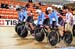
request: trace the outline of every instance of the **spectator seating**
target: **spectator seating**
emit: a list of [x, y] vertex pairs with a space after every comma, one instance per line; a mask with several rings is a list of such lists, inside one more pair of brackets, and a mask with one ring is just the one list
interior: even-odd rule
[[[18, 14], [16, 10], [12, 9], [8, 9], [0, 8], [0, 14], [1, 18], [8, 19], [18, 19]], [[17, 1], [17, 2], [14, 0], [10, 0], [4, 1], [6, 0], [0, 0], [0, 3], [4, 3], [10, 5], [10, 4], [17, 5], [25, 6], [27, 3], [28, 2], [21, 2]], [[26, 10], [28, 11], [32, 11], [32, 12], [34, 16], [33, 18], [36, 20], [38, 15], [35, 11], [37, 10], [35, 9], [33, 9], [33, 3], [29, 3], [30, 5], [30, 7]], [[48, 6], [49, 5], [43, 6], [39, 6], [36, 2], [36, 6], [37, 4], [41, 9], [44, 13], [45, 11]]]

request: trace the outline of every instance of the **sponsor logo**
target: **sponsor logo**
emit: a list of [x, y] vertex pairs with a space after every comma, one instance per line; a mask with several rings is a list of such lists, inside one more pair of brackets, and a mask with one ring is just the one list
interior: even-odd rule
[[15, 26], [18, 22], [18, 20], [16, 19], [0, 19], [0, 26]]

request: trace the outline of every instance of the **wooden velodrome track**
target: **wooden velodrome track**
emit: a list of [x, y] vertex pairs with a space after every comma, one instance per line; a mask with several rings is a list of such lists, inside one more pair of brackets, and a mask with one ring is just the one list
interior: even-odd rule
[[[62, 41], [59, 44], [57, 44], [57, 46], [54, 46], [54, 47], [50, 46], [50, 44], [48, 44], [46, 37], [45, 40], [43, 42], [39, 43], [34, 39], [34, 37], [32, 37], [31, 35], [28, 35], [28, 37], [23, 39], [19, 37], [14, 30], [14, 27], [0, 27], [0, 49], [59, 49], [60, 47], [65, 48], [65, 47], [72, 47], [73, 49], [75, 49], [75, 48], [73, 48], [73, 47], [75, 47], [75, 36], [72, 43], [70, 46], [66, 46], [65, 43]], [[57, 47], [55, 48], [55, 47]], [[59, 48], [58, 48], [59, 47]], [[70, 49], [71, 49], [71, 48]]]

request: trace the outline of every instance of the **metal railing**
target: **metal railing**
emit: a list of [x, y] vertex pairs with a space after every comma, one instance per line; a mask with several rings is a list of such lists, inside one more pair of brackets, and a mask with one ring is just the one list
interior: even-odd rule
[[[57, 4], [63, 4], [61, 5], [71, 3], [71, 1], [63, 0], [55, 1], [57, 0], [31, 0], [34, 2], [40, 2], [38, 1], [45, 3], [52, 4], [50, 3]], [[19, 1], [28, 2], [28, 0], [16, 0]]]

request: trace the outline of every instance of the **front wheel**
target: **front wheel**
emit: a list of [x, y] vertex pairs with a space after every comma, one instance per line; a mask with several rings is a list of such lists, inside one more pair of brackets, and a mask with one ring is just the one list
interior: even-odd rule
[[59, 36], [58, 31], [51, 31], [48, 36], [49, 43], [53, 46], [54, 46], [58, 43], [59, 39]]
[[25, 25], [22, 25], [18, 27], [18, 31], [17, 31], [19, 36], [22, 38], [27, 37], [28, 33], [27, 29], [23, 26]]
[[73, 39], [71, 31], [65, 31], [64, 35], [64, 39], [65, 43], [69, 45], [69, 43], [70, 45]]
[[72, 28], [73, 34], [74, 37], [75, 35], [75, 25], [73, 25], [73, 30]]
[[15, 32], [18, 32], [18, 27], [22, 25], [23, 24], [20, 23], [16, 24], [15, 28]]
[[34, 33], [35, 33], [35, 37], [36, 41], [40, 42], [43, 41], [45, 36], [43, 32], [42, 33], [40, 29], [36, 29]]

